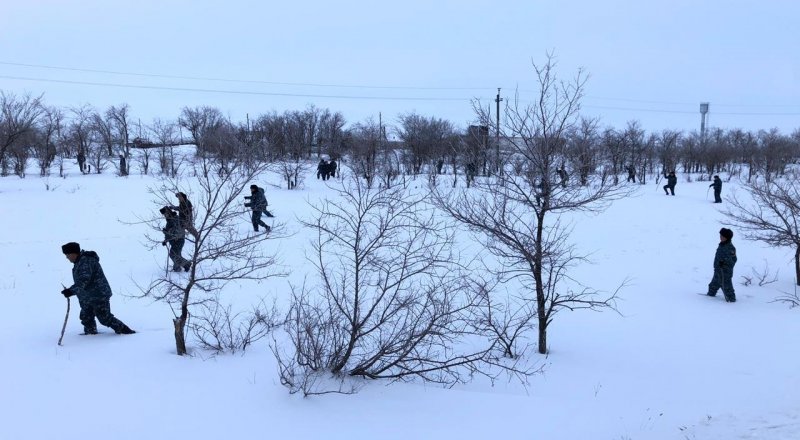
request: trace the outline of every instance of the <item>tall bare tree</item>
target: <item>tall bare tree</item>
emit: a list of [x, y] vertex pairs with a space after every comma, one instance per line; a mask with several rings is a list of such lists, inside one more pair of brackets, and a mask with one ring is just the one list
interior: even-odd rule
[[[579, 284], [565, 285], [572, 278], [568, 269], [584, 260], [568, 241], [570, 227], [563, 222], [561, 214], [574, 211], [591, 211], [603, 209], [611, 200], [628, 194], [628, 189], [615, 185], [603, 175], [590, 175], [585, 186], [568, 182], [562, 171], [567, 151], [566, 134], [574, 129], [586, 79], [580, 70], [573, 79], [565, 82], [557, 78], [554, 57], [549, 53], [543, 65], [533, 64], [539, 93], [533, 103], [525, 105], [517, 99], [507, 105], [500, 129], [501, 135], [513, 154], [523, 161], [524, 171], [518, 176], [504, 172], [495, 179], [476, 180], [473, 189], [446, 192], [437, 187], [432, 188], [437, 205], [473, 231], [488, 250], [500, 260], [497, 275], [509, 280], [513, 279], [522, 283], [523, 291], [520, 295], [535, 303], [538, 331], [538, 352], [547, 353], [547, 331], [557, 312], [564, 309], [591, 309], [614, 308], [616, 291], [602, 296], [597, 290]], [[479, 120], [490, 121], [489, 115], [479, 115]]]

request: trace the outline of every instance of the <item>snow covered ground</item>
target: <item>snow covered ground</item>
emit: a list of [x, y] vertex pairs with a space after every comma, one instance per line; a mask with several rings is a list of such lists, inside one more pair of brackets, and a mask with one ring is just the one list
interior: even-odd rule
[[[711, 266], [724, 216], [707, 191], [708, 182], [689, 182], [681, 175], [675, 197], [665, 196], [653, 181], [599, 215], [576, 217], [572, 241], [595, 262], [578, 268], [575, 275], [597, 289], [612, 289], [628, 277], [632, 281], [621, 293], [620, 313], [576, 311], [557, 315], [549, 333], [551, 353], [541, 359], [546, 373], [533, 378], [527, 390], [515, 383], [488, 384], [480, 382], [449, 389], [419, 383], [397, 384], [370, 383], [356, 395], [330, 395], [307, 398], [289, 394], [278, 382], [275, 362], [264, 340], [243, 355], [212, 356], [197, 350], [192, 357], [175, 356], [169, 306], [163, 303], [133, 298], [139, 292], [134, 281], [145, 283], [164, 269], [165, 250], [145, 247], [146, 226], [129, 224], [156, 208], [146, 187], [158, 185], [156, 178], [143, 176], [83, 175], [72, 170], [66, 178], [0, 177], [0, 292], [4, 313], [0, 323], [0, 439], [82, 439], [99, 436], [117, 439], [218, 438], [391, 439], [800, 439], [800, 311], [771, 301], [794, 288], [791, 249], [774, 249], [734, 236], [739, 258], [734, 274], [738, 303], [702, 296], [713, 272]], [[140, 333], [121, 337], [101, 325], [99, 336], [81, 336], [75, 300], [63, 346], [56, 346], [66, 307], [60, 284], [71, 285], [71, 267], [59, 246], [75, 240], [85, 249], [97, 251], [115, 294], [111, 301], [113, 313]], [[305, 269], [302, 247], [309, 240], [296, 221], [310, 211], [305, 201], [333, 194], [323, 183], [309, 176], [302, 191], [288, 191], [268, 184], [279, 182], [275, 175], [264, 178], [271, 209], [299, 235], [271, 242], [298, 277]], [[287, 280], [273, 279], [253, 291], [232, 289], [238, 297], [287, 296]], [[762, 287], [740, 285], [741, 276], [765, 269], [779, 272], [778, 282]], [[738, 186], [732, 181], [723, 187], [723, 198]]]

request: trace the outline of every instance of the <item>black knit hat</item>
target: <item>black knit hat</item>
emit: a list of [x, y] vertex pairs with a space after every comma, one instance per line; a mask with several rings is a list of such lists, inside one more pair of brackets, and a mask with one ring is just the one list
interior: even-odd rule
[[62, 251], [65, 255], [68, 254], [79, 254], [81, 250], [79, 243], [74, 242], [70, 242], [63, 245], [62, 246]]
[[174, 215], [174, 213], [170, 207], [164, 206], [158, 211], [163, 214], [168, 214]]
[[251, 186], [250, 184], [250, 189], [253, 190], [257, 190], [258, 188], [258, 186], [254, 184], [252, 184]]
[[725, 228], [721, 228], [719, 232], [720, 236], [724, 237], [728, 240], [731, 240], [733, 236], [733, 232], [731, 229]]

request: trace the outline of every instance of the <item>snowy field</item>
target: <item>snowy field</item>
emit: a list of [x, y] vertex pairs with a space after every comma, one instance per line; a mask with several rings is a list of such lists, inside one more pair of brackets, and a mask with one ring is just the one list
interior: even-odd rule
[[[712, 275], [712, 263], [724, 217], [707, 190], [709, 182], [689, 182], [681, 175], [673, 198], [651, 182], [598, 216], [578, 216], [571, 239], [594, 263], [577, 268], [576, 275], [594, 288], [609, 290], [630, 277], [630, 284], [621, 292], [620, 313], [579, 311], [557, 315], [549, 333], [550, 355], [538, 359], [547, 369], [533, 378], [527, 390], [515, 382], [490, 385], [481, 381], [451, 389], [417, 383], [370, 383], [355, 395], [329, 395], [306, 398], [290, 394], [279, 384], [276, 364], [264, 339], [244, 354], [215, 356], [195, 349], [193, 356], [175, 356], [171, 311], [165, 303], [136, 298], [138, 287], [164, 271], [166, 250], [146, 247], [147, 226], [130, 224], [158, 209], [146, 188], [159, 185], [156, 178], [135, 175], [120, 179], [110, 170], [103, 175], [83, 175], [71, 170], [66, 178], [0, 177], [0, 296], [5, 313], [0, 323], [0, 439], [83, 439], [100, 436], [115, 439], [415, 439], [800, 439], [800, 311], [772, 300], [794, 289], [792, 250], [772, 248], [734, 236], [739, 258], [734, 273], [738, 302], [726, 304], [721, 293], [714, 299], [702, 296]], [[62, 347], [57, 345], [66, 306], [60, 284], [71, 285], [71, 266], [59, 249], [66, 241], [78, 241], [84, 249], [96, 251], [114, 292], [111, 303], [114, 314], [140, 333], [123, 337], [100, 325], [100, 336], [82, 336], [75, 300]], [[298, 280], [309, 268], [302, 253], [311, 236], [297, 222], [311, 211], [306, 203], [334, 193], [310, 174], [300, 191], [283, 190], [271, 174], [258, 183], [265, 188], [271, 210], [297, 235], [269, 241]], [[272, 279], [252, 291], [234, 286], [224, 294], [240, 298], [287, 297], [286, 279]], [[779, 281], [763, 287], [740, 285], [741, 276], [763, 270], [767, 262]], [[723, 186], [723, 199], [738, 185], [733, 181]], [[242, 231], [250, 229], [248, 218], [242, 214]]]

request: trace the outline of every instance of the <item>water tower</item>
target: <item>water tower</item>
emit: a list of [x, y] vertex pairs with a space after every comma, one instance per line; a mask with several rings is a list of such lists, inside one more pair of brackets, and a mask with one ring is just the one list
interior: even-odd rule
[[700, 104], [701, 122], [701, 126], [700, 130], [701, 140], [705, 140], [705, 135], [706, 119], [709, 108], [709, 102], [701, 102]]

